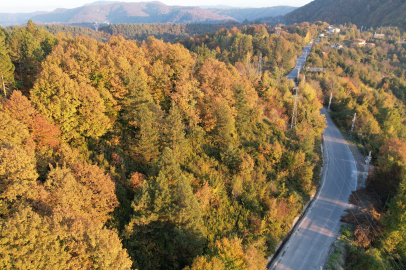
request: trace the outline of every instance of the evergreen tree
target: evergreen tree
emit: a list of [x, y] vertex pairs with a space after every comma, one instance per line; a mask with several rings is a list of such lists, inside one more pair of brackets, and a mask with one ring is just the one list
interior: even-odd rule
[[179, 179], [182, 173], [179, 163], [177, 161], [175, 156], [173, 152], [170, 148], [166, 147], [159, 158], [157, 164], [159, 171], [163, 173], [166, 177], [169, 186], [172, 188], [176, 187], [178, 183], [177, 182]]
[[158, 158], [159, 154], [159, 129], [157, 121], [155, 114], [148, 109], [146, 104], [141, 105], [137, 116], [138, 130], [136, 140], [136, 144], [130, 149], [134, 159], [138, 162], [145, 164], [149, 163], [150, 161], [154, 161]]
[[136, 195], [132, 206], [134, 210], [134, 214], [129, 225], [126, 228], [125, 234], [128, 242], [130, 253], [137, 260], [138, 266], [142, 269], [180, 269], [191, 263], [194, 257], [201, 254], [203, 250], [203, 235], [202, 220], [199, 206], [196, 197], [193, 195], [189, 181], [182, 175], [178, 180], [178, 185], [174, 188], [170, 188], [168, 181], [164, 173], [160, 172], [157, 178], [150, 182], [146, 180], [142, 187]]
[[133, 67], [130, 71], [125, 79], [126, 88], [128, 92], [123, 103], [122, 118], [126, 121], [131, 125], [138, 128], [137, 116], [140, 112], [142, 106], [145, 105], [150, 109], [153, 104], [153, 99], [149, 91], [148, 82], [148, 77], [143, 68], [137, 67]]
[[179, 109], [174, 102], [172, 106], [166, 119], [165, 128], [165, 132], [163, 138], [165, 146], [171, 148], [175, 157], [177, 161], [181, 162], [187, 158], [189, 153], [189, 149], [188, 140], [185, 138], [184, 125], [182, 122], [182, 117]]
[[236, 85], [234, 90], [235, 92], [235, 99], [236, 101], [235, 106], [237, 110], [237, 114], [235, 122], [235, 125], [239, 134], [245, 134], [249, 131], [250, 117], [250, 110], [248, 106], [248, 100], [247, 102], [245, 91], [242, 85], [238, 84], [239, 85]]
[[236, 136], [235, 126], [235, 122], [230, 108], [225, 101], [220, 99], [216, 101], [215, 115], [216, 119], [216, 126], [213, 131], [214, 135], [214, 140], [217, 145], [221, 149], [227, 147], [235, 142]]

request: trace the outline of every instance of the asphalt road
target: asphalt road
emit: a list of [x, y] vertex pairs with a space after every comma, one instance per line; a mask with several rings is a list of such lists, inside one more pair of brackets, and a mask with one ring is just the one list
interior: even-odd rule
[[335, 238], [334, 230], [339, 221], [344, 210], [351, 207], [348, 201], [351, 191], [356, 189], [357, 173], [355, 162], [350, 149], [330, 118], [326, 114], [323, 108], [320, 113], [326, 115], [327, 125], [323, 135], [324, 139], [325, 163], [325, 168], [322, 179], [322, 186], [319, 192], [306, 214], [295, 229], [290, 238], [271, 265], [269, 269], [286, 269], [303, 270], [314, 269], [322, 256], [323, 252]]
[[[311, 51], [311, 49], [314, 43], [311, 43], [309, 44], [303, 48], [303, 52], [301, 56], [297, 59], [295, 67], [288, 75], [287, 78], [291, 80], [294, 80], [303, 68], [306, 62], [306, 60]], [[313, 42], [317, 43], [320, 41], [317, 39]]]

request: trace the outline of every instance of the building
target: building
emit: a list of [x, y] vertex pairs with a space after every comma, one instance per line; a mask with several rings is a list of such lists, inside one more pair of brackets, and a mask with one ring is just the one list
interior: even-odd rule
[[406, 42], [406, 40], [399, 40], [398, 43], [403, 44], [405, 44]]
[[374, 38], [381, 39], [381, 38], [385, 38], [385, 34], [377, 34], [375, 31], [374, 36]]
[[320, 35], [319, 33], [319, 38], [321, 38], [325, 37], [325, 36], [322, 32]]
[[281, 27], [275, 27], [275, 33], [278, 35], [280, 35], [281, 31]]
[[340, 49], [344, 47], [340, 44], [333, 44], [330, 46], [334, 49]]
[[366, 46], [374, 47], [375, 45], [375, 43], [366, 43]]
[[329, 28], [330, 33], [340, 33], [341, 30], [338, 28]]
[[354, 46], [365, 46], [366, 44], [366, 40], [360, 39], [356, 39], [358, 40], [354, 40], [352, 44]]

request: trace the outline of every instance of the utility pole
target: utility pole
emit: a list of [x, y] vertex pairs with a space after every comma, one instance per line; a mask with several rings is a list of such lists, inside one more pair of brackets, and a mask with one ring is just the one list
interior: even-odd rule
[[4, 95], [4, 97], [7, 97], [6, 94], [5, 82], [4, 81], [3, 73], [1, 74], [2, 76], [2, 84]]
[[98, 32], [98, 25], [100, 25], [96, 22], [94, 23], [95, 31]]
[[330, 108], [332, 100], [332, 94], [333, 94], [331, 91], [330, 99], [329, 100], [328, 111], [330, 111]]
[[350, 137], [352, 138], [353, 137], [353, 133], [355, 125], [356, 117], [356, 113], [354, 114], [353, 123], [351, 128]]
[[258, 66], [257, 71], [257, 75], [260, 75], [262, 71], [262, 53], [261, 51], [259, 55]]
[[296, 87], [293, 89], [297, 92], [296, 93], [294, 97], [294, 106], [292, 114], [292, 116], [291, 129], [292, 129], [296, 126], [297, 116], [297, 101], [299, 97], [298, 96], [298, 89], [299, 91], [298, 87]]
[[369, 157], [368, 155], [365, 161], [366, 162], [365, 171], [366, 175], [363, 179], [362, 183], [362, 187], [365, 187], [365, 181], [368, 176], [369, 172], [370, 163], [372, 159], [371, 152], [370, 150], [369, 155]]

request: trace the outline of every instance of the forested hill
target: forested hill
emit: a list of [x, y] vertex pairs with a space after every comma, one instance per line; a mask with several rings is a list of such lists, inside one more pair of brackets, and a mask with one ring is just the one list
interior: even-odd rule
[[[228, 269], [249, 270], [265, 269], [268, 255], [274, 253], [276, 245], [288, 232], [294, 220], [315, 191], [320, 173], [319, 146], [325, 123], [319, 112], [321, 94], [308, 84], [302, 84], [300, 90], [303, 97], [297, 105], [297, 126], [293, 130], [289, 126], [293, 108], [292, 95], [293, 82], [280, 76], [280, 71], [292, 61], [298, 47], [319, 31], [318, 26], [305, 24], [284, 29], [279, 37], [265, 25], [220, 31], [212, 39], [220, 45], [213, 51], [202, 45], [193, 52], [178, 43], [165, 43], [152, 37], [141, 43], [114, 36], [104, 43], [85, 36], [75, 36], [58, 33], [54, 36], [30, 21], [25, 27], [13, 27], [11, 32], [0, 27], [0, 122], [0, 269], [112, 269], [173, 270]], [[263, 52], [264, 71], [257, 75], [258, 50]]]
[[305, 22], [325, 21], [332, 24], [342, 24], [350, 22], [357, 25], [366, 27], [389, 26], [398, 26], [404, 28], [406, 27], [405, 15], [406, 13], [406, 2], [402, 0], [316, 0], [284, 16], [288, 24], [301, 22]]
[[152, 2], [98, 2], [80, 7], [71, 9], [66, 9], [60, 8], [50, 12], [22, 13], [16, 14], [4, 13], [0, 13], [0, 24], [5, 26], [25, 23], [29, 19], [39, 23], [60, 23], [64, 24], [93, 23], [95, 22], [104, 23], [179, 23], [204, 22], [209, 23], [232, 20], [233, 21], [256, 20], [264, 17], [275, 16], [282, 16], [295, 9], [295, 7], [282, 6], [261, 8], [221, 9], [205, 9], [195, 6], [169, 6], [157, 1]]

